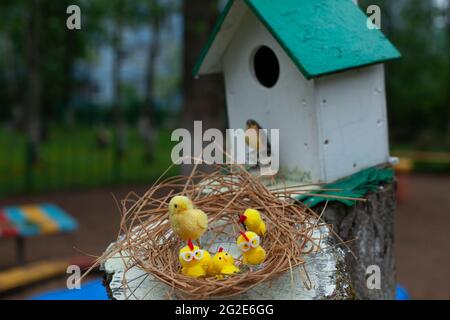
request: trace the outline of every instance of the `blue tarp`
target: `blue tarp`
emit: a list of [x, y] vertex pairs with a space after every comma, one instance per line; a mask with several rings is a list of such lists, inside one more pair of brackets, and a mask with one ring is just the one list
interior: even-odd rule
[[[81, 289], [77, 290], [67, 290], [67, 289], [51, 291], [32, 297], [31, 300], [108, 300], [105, 288], [102, 283], [102, 279], [96, 279], [82, 284]], [[402, 286], [398, 285], [396, 289], [396, 300], [410, 300], [409, 294], [407, 292]]]
[[86, 282], [82, 284], [80, 289], [76, 289], [72, 290], [64, 289], [52, 291], [47, 292], [30, 298], [32, 300], [108, 300], [106, 290], [102, 283], [102, 279], [97, 279], [92, 281]]
[[397, 285], [396, 292], [396, 300], [410, 300], [410, 297], [406, 289], [403, 287], [399, 285]]

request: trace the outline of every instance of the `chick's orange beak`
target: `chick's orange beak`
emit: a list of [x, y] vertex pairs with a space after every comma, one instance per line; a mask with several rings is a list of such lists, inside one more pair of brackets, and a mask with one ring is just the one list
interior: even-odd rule
[[241, 222], [239, 223], [244, 223], [246, 221], [247, 217], [244, 215], [240, 215], [239, 221]]

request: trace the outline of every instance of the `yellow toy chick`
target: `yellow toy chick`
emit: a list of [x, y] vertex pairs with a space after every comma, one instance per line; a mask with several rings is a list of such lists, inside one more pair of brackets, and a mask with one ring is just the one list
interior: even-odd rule
[[263, 263], [266, 257], [266, 253], [264, 249], [260, 245], [260, 237], [255, 233], [251, 231], [244, 232], [240, 231], [241, 235], [237, 239], [237, 245], [243, 253], [243, 263], [249, 265], [257, 265]]
[[208, 251], [200, 249], [198, 246], [194, 246], [190, 240], [187, 246], [182, 248], [179, 253], [179, 260], [182, 267], [182, 274], [193, 278], [197, 278], [206, 276], [209, 266], [211, 262], [211, 257]]
[[243, 213], [245, 214], [240, 215], [240, 222], [244, 224], [247, 229], [248, 230], [253, 232], [260, 236], [264, 236], [266, 232], [266, 225], [264, 221], [262, 219], [259, 211], [258, 210], [249, 208]]
[[227, 276], [235, 274], [240, 272], [239, 268], [235, 266], [233, 256], [227, 252], [223, 251], [223, 248], [219, 248], [218, 252], [212, 257], [208, 271], [208, 275], [216, 275], [220, 280], [223, 276]]
[[204, 234], [207, 229], [208, 223], [207, 215], [203, 211], [194, 208], [192, 201], [188, 198], [184, 196], [176, 196], [169, 202], [169, 217], [172, 228], [175, 234], [177, 234], [183, 241], [195, 240], [199, 239]]

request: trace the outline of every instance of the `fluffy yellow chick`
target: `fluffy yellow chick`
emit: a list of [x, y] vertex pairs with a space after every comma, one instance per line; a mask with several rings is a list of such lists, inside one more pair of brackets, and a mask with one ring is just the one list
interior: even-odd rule
[[169, 217], [172, 228], [175, 234], [177, 234], [183, 241], [195, 240], [199, 239], [204, 234], [207, 229], [208, 223], [207, 215], [203, 211], [194, 208], [192, 201], [188, 198], [184, 196], [176, 196], [169, 202]]
[[244, 224], [247, 229], [248, 230], [253, 232], [260, 236], [264, 236], [266, 232], [266, 225], [264, 221], [262, 219], [259, 211], [258, 210], [249, 208], [243, 213], [245, 214], [240, 215], [240, 222]]
[[243, 263], [249, 265], [257, 265], [263, 263], [266, 257], [266, 253], [264, 249], [260, 245], [260, 237], [255, 233], [251, 231], [241, 232], [240, 231], [241, 235], [237, 239], [237, 245], [243, 254]]
[[211, 261], [211, 257], [208, 251], [200, 249], [198, 246], [195, 246], [189, 241], [188, 245], [182, 248], [179, 253], [179, 260], [182, 267], [182, 274], [193, 278], [197, 278], [206, 276]]
[[235, 266], [233, 256], [227, 252], [223, 251], [223, 248], [220, 248], [218, 252], [211, 259], [208, 271], [208, 275], [215, 275], [219, 278], [223, 278], [221, 277], [231, 275], [241, 272], [239, 268]]

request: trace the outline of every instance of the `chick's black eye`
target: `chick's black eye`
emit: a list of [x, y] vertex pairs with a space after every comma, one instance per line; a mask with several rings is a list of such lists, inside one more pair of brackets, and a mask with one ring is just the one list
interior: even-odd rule
[[174, 206], [176, 209], [178, 207], [176, 203]]
[[221, 256], [220, 258], [219, 256], [219, 260], [222, 260]]
[[228, 256], [228, 253], [224, 254], [227, 256]]

